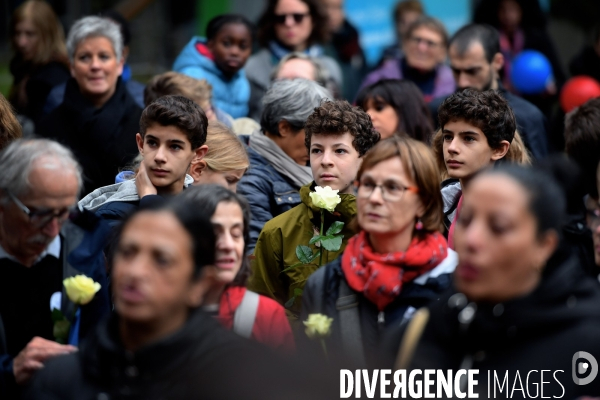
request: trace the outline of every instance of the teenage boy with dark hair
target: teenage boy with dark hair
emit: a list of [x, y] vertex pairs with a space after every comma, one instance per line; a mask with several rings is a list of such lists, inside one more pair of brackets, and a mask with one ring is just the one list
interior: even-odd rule
[[135, 180], [129, 180], [96, 189], [79, 202], [80, 206], [95, 212], [103, 218], [115, 223], [121, 220], [129, 213], [140, 207], [147, 207], [151, 202], [160, 201], [162, 196], [178, 195], [193, 179], [186, 179], [186, 172], [191, 164], [201, 160], [209, 149], [205, 144], [208, 124], [207, 117], [198, 105], [187, 97], [170, 95], [159, 98], [144, 109], [140, 121], [140, 131], [136, 136], [137, 145], [142, 159]]
[[338, 191], [342, 202], [336, 206], [334, 213], [325, 212], [324, 228], [325, 232], [335, 220], [345, 223], [342, 232], [344, 237], [341, 247], [337, 252], [323, 251], [323, 264], [333, 261], [342, 253], [347, 241], [354, 234], [347, 225], [356, 216], [356, 207], [354, 182], [364, 154], [379, 141], [380, 135], [374, 129], [369, 116], [360, 107], [352, 107], [347, 101], [324, 101], [307, 119], [305, 127], [305, 144], [309, 152], [311, 169], [314, 181], [300, 188], [301, 204], [267, 222], [260, 235], [254, 253], [255, 258], [252, 266], [253, 274], [247, 288], [251, 290], [274, 299], [283, 305], [289, 301], [293, 304], [285, 310], [291, 320], [296, 320], [300, 312], [301, 300], [298, 289], [302, 289], [307, 278], [317, 269], [316, 265], [304, 265], [282, 272], [299, 261], [296, 255], [296, 246], [307, 245], [310, 240], [321, 227], [321, 210], [313, 204], [309, 194], [314, 191], [316, 186], [328, 186]]

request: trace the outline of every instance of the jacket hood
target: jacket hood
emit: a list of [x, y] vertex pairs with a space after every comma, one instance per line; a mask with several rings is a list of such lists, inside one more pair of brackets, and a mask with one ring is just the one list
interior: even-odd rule
[[[460, 183], [457, 179], [448, 179], [443, 182], [441, 192], [443, 200], [443, 211], [445, 215], [448, 211], [452, 209], [459, 200], [462, 194], [462, 189]], [[451, 222], [454, 218], [454, 215], [452, 215]]]
[[[105, 204], [116, 201], [126, 202], [139, 200], [134, 178], [132, 179], [111, 185], [98, 188], [79, 201], [79, 206], [91, 211], [95, 211]], [[189, 175], [186, 174], [184, 185], [186, 187], [193, 184], [193, 178]]]
[[[354, 194], [339, 194], [341, 201], [336, 207], [334, 213], [325, 212], [326, 220], [328, 215], [334, 216], [339, 215], [337, 219], [341, 219], [345, 221], [350, 221], [357, 214], [356, 198]], [[302, 186], [299, 191], [302, 203], [308, 207], [309, 218], [311, 219], [317, 218], [320, 214], [321, 209], [313, 204], [310, 194], [317, 185], [314, 181], [309, 184]]]
[[526, 338], [537, 338], [579, 323], [582, 319], [589, 318], [600, 319], [600, 292], [594, 280], [586, 276], [577, 262], [577, 258], [555, 255], [546, 267], [537, 288], [528, 295], [501, 303], [473, 303], [476, 311], [470, 323], [459, 323], [459, 317], [468, 302], [464, 295], [453, 290], [431, 307], [431, 320], [433, 331], [441, 341], [454, 343], [466, 349], [484, 348], [486, 343], [502, 342], [508, 340], [514, 341]]
[[[217, 76], [226, 81], [229, 80], [216, 65], [214, 61], [201, 54], [196, 47], [197, 44], [206, 46], [206, 39], [195, 35], [184, 48], [176, 59], [173, 65], [173, 71], [181, 71], [187, 68], [197, 68], [199, 67]], [[242, 70], [235, 73], [234, 77], [238, 76]]]

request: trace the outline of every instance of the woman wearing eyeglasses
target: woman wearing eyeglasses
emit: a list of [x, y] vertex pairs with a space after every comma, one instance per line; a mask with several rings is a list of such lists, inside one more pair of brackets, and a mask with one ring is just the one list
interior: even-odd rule
[[378, 361], [374, 357], [384, 329], [408, 321], [416, 309], [437, 298], [441, 292], [450, 286], [450, 276], [457, 263], [456, 254], [448, 248], [446, 240], [439, 231], [443, 217], [439, 174], [433, 154], [424, 143], [405, 137], [393, 137], [380, 142], [366, 154], [358, 174], [357, 209], [358, 234], [350, 239], [341, 257], [315, 272], [308, 280], [303, 293], [302, 320], [306, 320], [310, 314], [321, 313], [333, 318], [331, 334], [326, 343], [328, 353], [348, 358], [358, 366], [372, 365]]
[[422, 16], [410, 25], [402, 41], [402, 57], [386, 60], [382, 66], [367, 76], [361, 87], [363, 88], [384, 79], [406, 79], [415, 83], [421, 91], [427, 103], [436, 97], [444, 97], [454, 92], [455, 88], [455, 82], [450, 68], [444, 64], [446, 57], [446, 49], [448, 38], [445, 28], [441, 22], [431, 17]]
[[342, 72], [336, 61], [328, 56], [324, 56], [324, 51], [320, 44], [325, 42], [327, 37], [327, 18], [321, 7], [319, 0], [269, 0], [267, 5], [257, 25], [259, 27], [257, 35], [261, 50], [249, 58], [245, 68], [246, 75], [250, 83], [251, 91], [249, 106], [249, 117], [258, 121], [262, 113], [262, 105], [261, 100], [271, 83], [271, 72], [283, 57], [292, 52], [302, 52], [315, 58], [327, 72], [338, 88], [342, 88]]

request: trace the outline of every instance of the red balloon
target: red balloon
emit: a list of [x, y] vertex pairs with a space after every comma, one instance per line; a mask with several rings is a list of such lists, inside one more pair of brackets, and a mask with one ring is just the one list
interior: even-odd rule
[[593, 98], [600, 97], [600, 84], [594, 79], [584, 75], [571, 78], [563, 87], [560, 96], [560, 103], [563, 110], [566, 113], [583, 104]]

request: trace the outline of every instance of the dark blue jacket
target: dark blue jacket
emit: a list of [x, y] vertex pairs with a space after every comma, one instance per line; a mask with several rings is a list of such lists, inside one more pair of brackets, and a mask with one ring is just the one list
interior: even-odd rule
[[[364, 353], [367, 364], [372, 366], [377, 364], [378, 351], [383, 334], [387, 329], [408, 322], [416, 310], [439, 298], [451, 285], [451, 276], [458, 261], [456, 253], [449, 250], [448, 256], [435, 268], [412, 281], [403, 285], [400, 295], [382, 311], [362, 294], [350, 289], [356, 297], [359, 319], [356, 329], [360, 330]], [[333, 319], [330, 336], [326, 340], [328, 353], [343, 357], [344, 353], [348, 355], [347, 350], [342, 349], [340, 345], [344, 343], [343, 336], [349, 332], [343, 332], [340, 320], [340, 306], [343, 302], [340, 293], [340, 288], [342, 281], [346, 282], [341, 266], [341, 257], [319, 269], [309, 277], [303, 290], [301, 320], [306, 322], [309, 314], [321, 313]]]
[[249, 136], [239, 136], [246, 146], [250, 161], [250, 167], [237, 186], [237, 193], [241, 194], [248, 200], [251, 209], [250, 238], [248, 253], [252, 254], [262, 228], [266, 222], [301, 203], [299, 188], [294, 187], [286, 178], [278, 172], [260, 154], [248, 147]]
[[[538, 160], [543, 158], [549, 153], [548, 144], [548, 130], [546, 117], [543, 114], [536, 106], [501, 87], [498, 92], [506, 99], [513, 111], [517, 124], [517, 128], [522, 138], [525, 145], [533, 157]], [[439, 107], [445, 99], [445, 96], [432, 100], [428, 105], [436, 127], [439, 127], [438, 114]]]
[[[82, 274], [88, 276], [101, 285], [101, 289], [96, 294], [91, 302], [81, 307], [81, 318], [79, 332], [79, 340], [83, 339], [91, 331], [104, 315], [110, 311], [111, 307], [110, 303], [105, 258], [103, 250], [110, 234], [110, 228], [105, 222], [89, 211], [82, 211], [78, 216], [64, 224], [61, 230], [61, 257], [63, 264], [63, 278]], [[2, 395], [14, 392], [16, 383], [14, 379], [12, 358], [6, 354], [4, 343], [4, 330], [0, 325], [0, 398], [6, 398]], [[63, 286], [61, 309], [64, 315], [72, 315], [75, 305], [69, 300]]]

